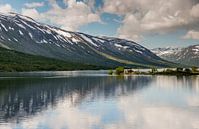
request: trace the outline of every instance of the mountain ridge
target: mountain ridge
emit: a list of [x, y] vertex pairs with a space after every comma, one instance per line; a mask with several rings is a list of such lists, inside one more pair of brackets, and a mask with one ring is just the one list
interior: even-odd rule
[[117, 38], [109, 37], [103, 37], [93, 36], [79, 32], [73, 32], [64, 30], [57, 27], [52, 26], [40, 23], [31, 18], [15, 13], [5, 14], [0, 14], [0, 45], [5, 48], [14, 50], [30, 54], [37, 55], [69, 61], [84, 63], [101, 66], [112, 66], [141, 67], [151, 67], [156, 66], [160, 67], [173, 66], [174, 64], [170, 62], [164, 60], [155, 55], [151, 51], [144, 47], [132, 41]]
[[195, 44], [197, 45], [191, 45], [187, 47], [181, 48], [174, 48], [171, 50], [172, 49], [163, 48], [159, 48], [151, 49], [151, 51], [155, 53], [157, 55], [166, 60], [179, 63], [186, 65], [192, 66], [196, 66], [199, 67], [199, 44]]

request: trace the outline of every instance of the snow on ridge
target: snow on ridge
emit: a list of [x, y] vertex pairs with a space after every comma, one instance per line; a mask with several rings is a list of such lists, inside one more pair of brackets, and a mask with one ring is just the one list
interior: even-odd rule
[[20, 35], [24, 35], [22, 31], [20, 29], [19, 31]]
[[139, 52], [137, 53], [143, 54], [143, 52], [137, 49], [134, 49], [134, 51]]
[[24, 21], [21, 20], [23, 24], [24, 24], [29, 27], [35, 30], [35, 28]]
[[93, 39], [92, 37], [93, 40], [98, 41], [104, 43], [105, 41], [99, 38], [94, 37]]
[[46, 29], [46, 31], [48, 34], [52, 34], [50, 29]]
[[9, 26], [9, 30], [13, 30], [15, 29]]
[[45, 34], [45, 31], [39, 27], [36, 27], [37, 29], [41, 31], [41, 32]]
[[41, 41], [44, 43], [49, 43], [44, 39]]
[[1, 34], [1, 38], [4, 39], [6, 39], [2, 36]]
[[63, 36], [69, 38], [73, 37], [72, 36], [69, 32], [64, 32], [66, 31], [54, 29], [54, 31]]
[[57, 41], [58, 39], [54, 34], [53, 36]]
[[73, 42], [78, 43], [79, 41], [79, 40], [73, 37], [72, 40]]
[[56, 46], [61, 47], [59, 44], [55, 43]]
[[32, 22], [36, 24], [38, 24], [36, 21], [29, 17], [18, 14], [15, 14], [15, 16], [18, 16], [22, 19], [27, 21]]
[[0, 12], [0, 15], [3, 16], [16, 16], [16, 14], [14, 13], [4, 13]]
[[6, 27], [1, 23], [0, 23], [2, 27], [3, 27], [5, 31], [8, 31]]
[[199, 52], [199, 46], [198, 48], [196, 47], [192, 49], [193, 53], [197, 55]]
[[12, 38], [17, 42], [19, 41], [15, 38]]
[[18, 23], [16, 23], [18, 26], [24, 29], [26, 29], [22, 24]]
[[130, 47], [128, 46], [124, 46], [120, 44], [117, 43], [113, 45], [116, 46], [116, 47], [126, 49]]
[[100, 47], [96, 44], [89, 38], [85, 35], [84, 34], [80, 34], [80, 35], [84, 40], [93, 45], [97, 47]]
[[119, 47], [124, 47], [122, 45], [118, 44], [114, 44], [114, 46]]
[[28, 33], [32, 40], [33, 38], [33, 36], [30, 32]]
[[174, 54], [179, 52], [183, 49], [179, 48], [171, 47], [167, 47], [165, 48], [156, 48], [151, 50], [152, 52], [159, 56], [168, 55]]

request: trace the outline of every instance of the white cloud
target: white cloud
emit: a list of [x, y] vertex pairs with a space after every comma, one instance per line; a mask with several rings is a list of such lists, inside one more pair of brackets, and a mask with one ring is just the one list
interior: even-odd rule
[[134, 40], [137, 40], [137, 38], [142, 37], [143, 34], [160, 33], [160, 34], [165, 33], [176, 30], [180, 28], [192, 28], [194, 23], [195, 25], [199, 20], [198, 18], [195, 18], [199, 15], [198, 10], [198, 5], [195, 5], [194, 1], [192, 0], [170, 0], [168, 1], [162, 0], [111, 0], [105, 0], [104, 6], [102, 10], [105, 12], [122, 15], [124, 18], [122, 24], [119, 28], [118, 31], [118, 35], [121, 37], [125, 37], [130, 38]]
[[54, 0], [49, 0], [50, 4], [52, 7], [51, 9], [46, 12], [40, 14], [42, 19], [46, 21], [48, 21], [59, 26], [64, 29], [74, 31], [78, 30], [79, 27], [86, 24], [94, 22], [100, 22], [100, 17], [98, 13], [92, 11], [92, 7], [85, 3], [81, 1], [77, 2], [76, 0], [66, 0], [64, 1], [67, 6], [67, 8], [60, 8]]
[[186, 35], [181, 38], [185, 39], [194, 39], [199, 40], [199, 31], [191, 30], [189, 31], [188, 31]]
[[194, 6], [193, 6], [191, 10], [191, 14], [194, 18], [195, 17], [199, 18], [199, 4], [198, 4]]
[[25, 6], [27, 8], [35, 8], [44, 6], [44, 2], [33, 2], [31, 3], [26, 3]]
[[26, 8], [22, 8], [21, 12], [22, 14], [33, 18], [34, 19], [44, 22], [49, 23], [53, 25], [56, 25], [62, 28], [63, 29], [71, 31], [77, 31], [80, 26], [90, 23], [95, 22], [101, 22], [100, 18], [100, 14], [96, 12], [93, 12], [92, 7], [93, 9], [94, 3], [89, 1], [87, 2], [78, 1], [74, 0], [64, 0], [64, 4], [68, 7], [64, 8], [60, 7], [56, 1], [54, 0], [48, 0], [49, 4], [52, 7], [47, 11], [42, 13], [37, 11], [36, 7], [43, 6], [44, 3], [29, 3], [25, 4]]
[[131, 15], [127, 15], [124, 19], [123, 22], [123, 26], [118, 29], [119, 37], [122, 38], [128, 39], [132, 39], [136, 41], [137, 41], [141, 38], [140, 35], [140, 31], [141, 27], [139, 22], [136, 17], [132, 14], [129, 14]]
[[[29, 16], [37, 20], [59, 26], [64, 29], [73, 31], [77, 31], [79, 27], [93, 22], [101, 22], [100, 15], [105, 12], [119, 15], [124, 17], [119, 28], [117, 32], [118, 37], [136, 40], [140, 40], [144, 35], [151, 34], [163, 34], [180, 29], [192, 30], [198, 27], [199, 17], [199, 5], [197, 1], [193, 0], [167, 0], [169, 1], [161, 0], [104, 0], [104, 3], [100, 11], [94, 7], [94, 0], [75, 1], [77, 0], [64, 0], [65, 8], [60, 7], [55, 0], [48, 0], [49, 4], [51, 7], [48, 11], [40, 13], [36, 8], [39, 7], [44, 6], [44, 2], [38, 3], [40, 2], [26, 3], [24, 8], [21, 11], [23, 15]], [[13, 10], [9, 4], [0, 6], [0, 12], [8, 12]]]
[[0, 12], [2, 13], [6, 13], [14, 11], [13, 10], [12, 6], [8, 4], [4, 4], [6, 5], [0, 5]]
[[33, 8], [33, 9], [22, 8], [21, 14], [27, 16], [28, 16], [32, 18], [37, 20], [41, 17], [39, 13], [36, 9]]

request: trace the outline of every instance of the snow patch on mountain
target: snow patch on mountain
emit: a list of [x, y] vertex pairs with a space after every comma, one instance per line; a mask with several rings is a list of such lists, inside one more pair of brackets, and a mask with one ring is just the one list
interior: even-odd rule
[[22, 31], [20, 29], [19, 31], [20, 35], [24, 35]]
[[18, 26], [24, 29], [26, 29], [22, 24], [18, 23], [16, 23]]
[[93, 45], [97, 47], [99, 47], [97, 44], [92, 41], [92, 39], [87, 37], [86, 35], [82, 34], [81, 35], [81, 36], [84, 40]]
[[32, 40], [33, 38], [33, 36], [30, 32], [28, 33]]
[[128, 46], [123, 46], [120, 44], [114, 44], [114, 46], [117, 46], [115, 47], [126, 49], [130, 47]]
[[7, 31], [8, 31], [6, 27], [1, 23], [0, 23], [4, 30]]
[[55, 29], [56, 32], [61, 35], [68, 38], [71, 38], [73, 36], [71, 34], [62, 30], [57, 30]]
[[164, 56], [173, 54], [177, 53], [182, 50], [182, 48], [176, 47], [166, 47], [164, 48], [157, 48], [151, 49], [152, 52], [159, 56]]

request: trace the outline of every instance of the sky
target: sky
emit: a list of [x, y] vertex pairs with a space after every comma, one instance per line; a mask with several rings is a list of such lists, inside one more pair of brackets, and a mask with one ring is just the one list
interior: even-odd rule
[[164, 47], [172, 46], [173, 47], [183, 47], [196, 44], [199, 44], [199, 0], [0, 0], [0, 12], [5, 13], [14, 12], [31, 17], [36, 20], [44, 23], [56, 26], [69, 31], [75, 31], [82, 32], [93, 35], [102, 36], [108, 36], [122, 38], [135, 41], [140, 44], [144, 46], [149, 48]]

